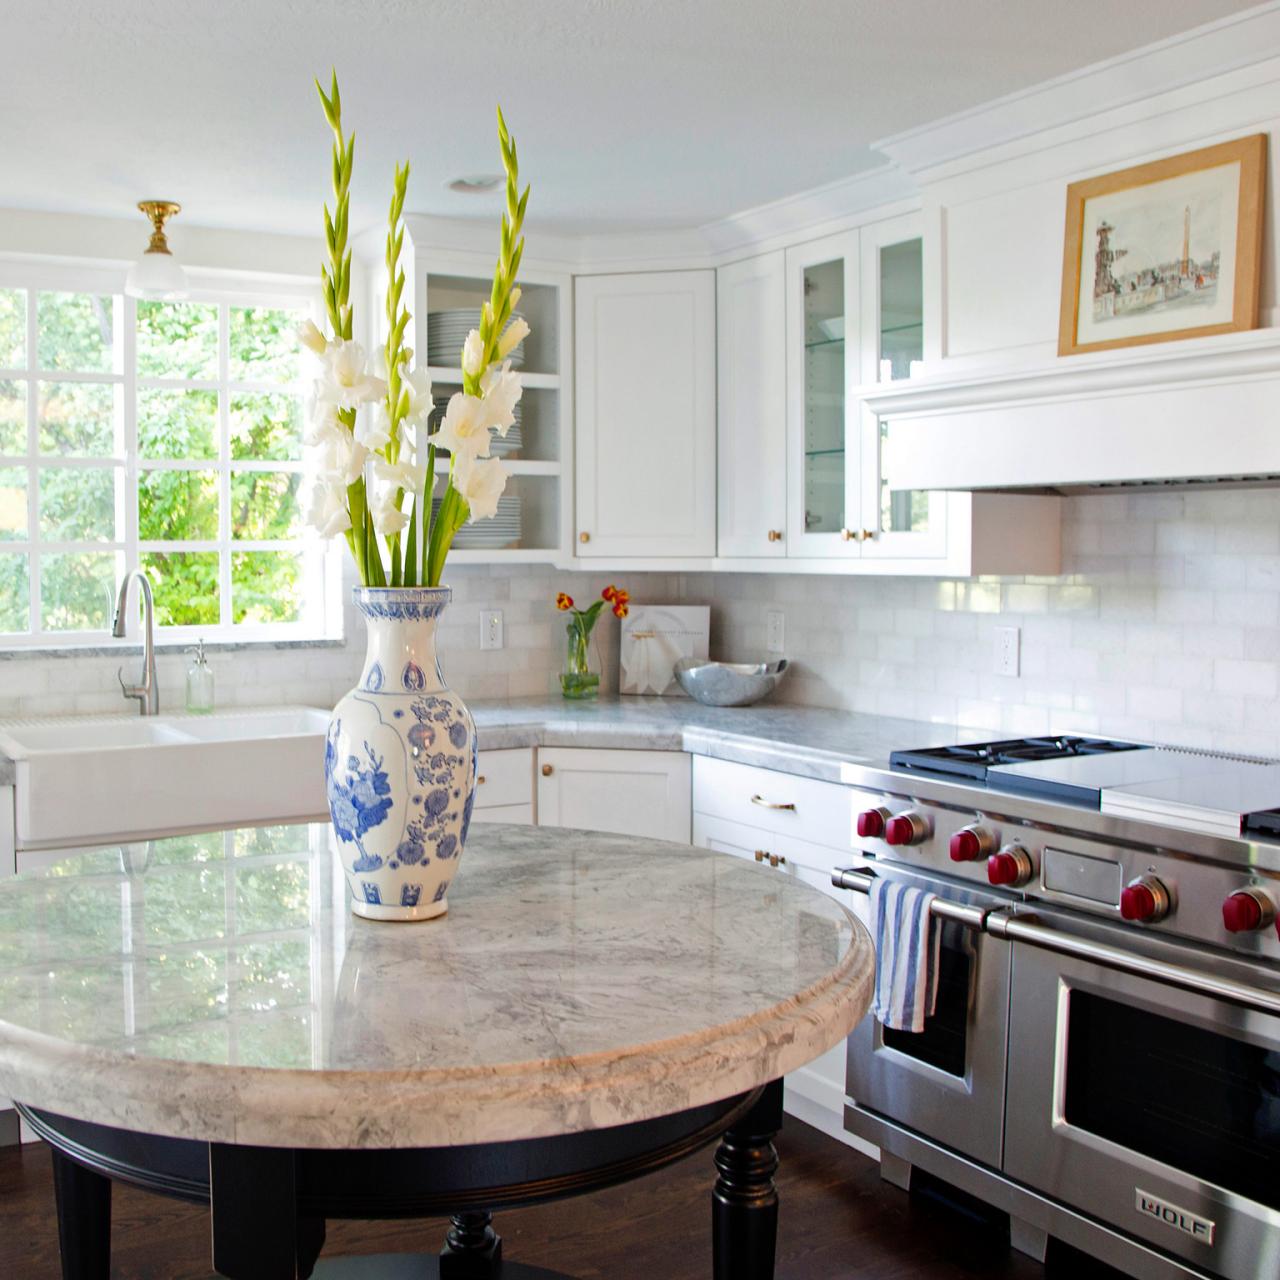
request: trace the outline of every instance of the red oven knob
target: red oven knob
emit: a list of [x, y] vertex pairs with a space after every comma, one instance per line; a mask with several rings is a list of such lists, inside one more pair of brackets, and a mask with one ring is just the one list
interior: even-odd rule
[[874, 808], [862, 812], [857, 815], [855, 827], [858, 838], [879, 838], [884, 835], [887, 822], [891, 816], [888, 810], [881, 808]]
[[1222, 911], [1224, 927], [1231, 933], [1249, 932], [1264, 929], [1276, 919], [1275, 907], [1269, 896], [1260, 890], [1251, 888], [1230, 894], [1223, 902]]
[[895, 846], [905, 846], [918, 844], [925, 840], [929, 834], [929, 825], [927, 819], [912, 810], [889, 819], [885, 829], [885, 839], [888, 844]]
[[991, 854], [996, 842], [994, 836], [988, 828], [975, 824], [963, 828], [953, 834], [949, 843], [949, 855], [951, 860], [958, 862], [973, 861]]
[[993, 885], [1019, 886], [1028, 882], [1034, 874], [1034, 865], [1028, 853], [1020, 846], [1011, 844], [987, 859], [987, 870], [989, 882]]
[[1160, 880], [1153, 876], [1142, 876], [1133, 880], [1121, 890], [1119, 906], [1122, 918], [1128, 921], [1147, 923], [1154, 923], [1164, 918], [1170, 912], [1171, 902], [1168, 890]]

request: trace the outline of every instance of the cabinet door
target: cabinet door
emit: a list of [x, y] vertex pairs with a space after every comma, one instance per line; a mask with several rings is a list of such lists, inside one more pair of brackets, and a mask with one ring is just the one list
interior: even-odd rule
[[715, 278], [712, 270], [580, 277], [575, 285], [577, 554], [581, 557], [711, 557], [715, 550]]
[[[861, 231], [861, 382], [867, 386], [906, 379], [916, 372], [924, 353], [922, 246], [922, 219], [917, 213], [864, 226]], [[870, 559], [942, 558], [947, 552], [946, 496], [941, 493], [891, 488], [895, 437], [893, 419], [875, 417], [859, 408], [861, 447], [863, 557]]]
[[541, 748], [538, 753], [537, 806], [538, 824], [636, 835], [688, 843], [690, 835], [691, 793], [690, 757], [682, 752]]
[[854, 231], [792, 248], [786, 251], [787, 379], [789, 460], [788, 555], [858, 557], [860, 492], [857, 419], [851, 393], [859, 378], [860, 334], [858, 233]]
[[779, 251], [726, 266], [717, 272], [718, 555], [722, 557], [772, 557], [786, 553], [786, 369], [785, 254]]

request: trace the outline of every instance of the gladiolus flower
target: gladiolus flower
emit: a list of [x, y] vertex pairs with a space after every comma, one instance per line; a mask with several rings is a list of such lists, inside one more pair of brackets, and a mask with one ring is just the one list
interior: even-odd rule
[[431, 380], [426, 367], [420, 367], [407, 374], [402, 381], [402, 390], [408, 394], [408, 403], [404, 421], [415, 426], [420, 422], [425, 422], [430, 415], [434, 406]]
[[368, 373], [365, 352], [360, 344], [352, 340], [335, 339], [327, 348], [323, 357], [323, 369], [317, 385], [318, 398], [336, 405], [340, 410], [350, 410], [383, 397], [386, 391], [385, 381]]
[[354, 435], [356, 441], [371, 452], [383, 449], [390, 442], [390, 422], [385, 402], [380, 402], [358, 412]]
[[530, 331], [530, 325], [521, 317], [516, 317], [509, 324], [499, 343], [497, 357], [499, 361], [506, 359], [514, 349], [518, 345], [527, 337]]
[[509, 361], [500, 367], [494, 366], [486, 371], [481, 381], [481, 388], [487, 425], [498, 431], [503, 438], [514, 421], [514, 410], [522, 395], [521, 375], [511, 372]]
[[300, 507], [304, 522], [316, 530], [322, 538], [330, 538], [350, 528], [351, 524], [347, 501], [346, 487], [339, 478], [312, 473], [307, 476], [300, 494]]
[[572, 597], [563, 592], [557, 594], [556, 603], [557, 610], [564, 611], [572, 609], [574, 603]]
[[490, 456], [490, 436], [484, 401], [461, 392], [457, 392], [450, 398], [442, 425], [432, 439], [438, 448], [450, 450], [457, 459]]
[[462, 350], [462, 372], [468, 376], [477, 376], [484, 370], [484, 359], [485, 351], [480, 332], [473, 328], [468, 334]]
[[498, 459], [480, 459], [465, 455], [455, 455], [453, 484], [469, 506], [471, 519], [491, 518], [496, 514], [498, 501], [504, 489], [509, 473]]

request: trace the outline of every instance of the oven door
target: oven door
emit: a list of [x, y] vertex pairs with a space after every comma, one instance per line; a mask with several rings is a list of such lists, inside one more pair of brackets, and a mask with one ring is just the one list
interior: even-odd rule
[[[1263, 1003], [1280, 1008], [1280, 993], [1265, 967], [1205, 953], [1128, 929], [1075, 923], [1040, 912], [1030, 926], [1038, 941], [1014, 941], [1005, 1173], [1202, 1269], [1235, 1280], [1280, 1275], [1280, 1017], [1207, 994], [1216, 982], [1259, 992]], [[1088, 959], [1090, 941], [1122, 951], [1152, 978], [1126, 971]], [[1074, 945], [1075, 956], [1051, 951], [1056, 935]], [[1199, 975], [1207, 979], [1203, 995], [1185, 985]], [[1181, 971], [1184, 986], [1169, 985], [1168, 977]]]
[[[1008, 943], [954, 920], [937, 920], [941, 939], [937, 1010], [919, 1035], [886, 1029], [868, 1013], [848, 1038], [846, 1087], [857, 1107], [879, 1114], [970, 1157], [994, 1167], [999, 1167], [1005, 1106], [1004, 1085], [1010, 963]], [[987, 910], [1008, 904], [1005, 899], [866, 858], [855, 865], [879, 876], [915, 883], [954, 904]], [[853, 894], [855, 908], [866, 925], [869, 903], [864, 894]]]

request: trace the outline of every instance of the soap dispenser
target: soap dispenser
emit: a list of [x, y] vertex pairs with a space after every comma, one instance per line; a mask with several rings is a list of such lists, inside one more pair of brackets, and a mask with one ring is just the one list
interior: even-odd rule
[[211, 712], [214, 707], [214, 675], [207, 661], [202, 638], [195, 646], [184, 651], [194, 656], [186, 675], [186, 708], [189, 713], [204, 714]]

